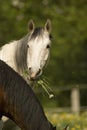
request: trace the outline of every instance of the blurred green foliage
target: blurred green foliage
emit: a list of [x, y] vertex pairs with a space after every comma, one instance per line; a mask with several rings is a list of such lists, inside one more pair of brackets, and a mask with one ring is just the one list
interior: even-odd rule
[[25, 35], [28, 31], [28, 21], [32, 18], [35, 22], [36, 26], [41, 25], [39, 26], [44, 26], [45, 23], [48, 18], [52, 21], [52, 33], [53, 37], [51, 51], [51, 56], [49, 64], [47, 68], [45, 69], [44, 74], [50, 80], [51, 84], [52, 87], [57, 86], [59, 86], [69, 84], [86, 84], [87, 82], [87, 58], [86, 54], [87, 48], [87, 0], [36, 0], [0, 0], [0, 46], [15, 39], [19, 39]]

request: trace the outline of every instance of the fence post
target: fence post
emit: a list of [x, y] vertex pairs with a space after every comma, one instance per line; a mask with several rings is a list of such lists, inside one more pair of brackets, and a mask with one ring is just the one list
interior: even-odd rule
[[80, 94], [79, 87], [77, 86], [71, 89], [71, 110], [74, 114], [75, 113], [79, 114], [80, 110]]

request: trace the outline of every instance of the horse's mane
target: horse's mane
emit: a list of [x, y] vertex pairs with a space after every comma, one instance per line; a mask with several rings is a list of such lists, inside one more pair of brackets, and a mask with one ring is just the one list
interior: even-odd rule
[[43, 28], [42, 27], [38, 27], [36, 28], [35, 29], [33, 33], [32, 32], [31, 39], [37, 38], [35, 37], [39, 36], [40, 37], [41, 36], [42, 37], [44, 33], [43, 32]]
[[[50, 123], [48, 123], [47, 119], [44, 113], [43, 109], [33, 91], [31, 88], [22, 77], [17, 74], [18, 73], [14, 71], [7, 65], [2, 61], [0, 59], [0, 87], [1, 85], [4, 91], [5, 91], [6, 97], [6, 101], [7, 101], [6, 105], [7, 109], [7, 113], [4, 115], [10, 117], [11, 119], [15, 121], [15, 120], [14, 116], [18, 116], [15, 114], [18, 114], [20, 119], [28, 126], [29, 124], [31, 129], [32, 128], [32, 130], [36, 130], [37, 127], [38, 129], [39, 130], [39, 128], [43, 123], [47, 123], [45, 124], [44, 125], [44, 130], [45, 130], [45, 125], [47, 129], [48, 128], [50, 127]], [[31, 127], [33, 126], [33, 128]], [[8, 114], [9, 113], [11, 114]]]
[[16, 50], [15, 54], [15, 58], [17, 66], [18, 71], [20, 72], [26, 69], [27, 69], [27, 48], [28, 50], [27, 45], [29, 37], [29, 34], [27, 34], [27, 35], [18, 41]]

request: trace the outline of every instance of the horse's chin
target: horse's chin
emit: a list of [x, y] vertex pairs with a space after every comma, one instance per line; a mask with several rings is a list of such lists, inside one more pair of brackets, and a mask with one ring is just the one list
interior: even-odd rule
[[40, 80], [42, 73], [42, 71], [37, 75], [38, 74], [29, 76], [31, 82], [32, 80], [32, 82]]
[[41, 75], [39, 76], [38, 76], [31, 78], [29, 75], [27, 78], [28, 81], [33, 82], [40, 80]]
[[40, 76], [32, 78], [30, 78], [30, 81], [36, 81], [40, 80]]
[[28, 78], [27, 79], [28, 84], [29, 83], [31, 87], [34, 87], [35, 83], [39, 81], [40, 79], [40, 77], [38, 77], [34, 79], [31, 79], [30, 77]]

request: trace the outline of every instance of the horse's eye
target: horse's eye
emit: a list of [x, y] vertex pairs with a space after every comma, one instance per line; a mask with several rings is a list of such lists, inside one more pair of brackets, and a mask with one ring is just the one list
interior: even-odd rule
[[49, 38], [52, 39], [53, 39], [53, 37], [50, 33]]
[[49, 43], [46, 48], [49, 49], [47, 48], [51, 48], [50, 47]]
[[29, 48], [29, 45], [27, 45], [27, 48]]

